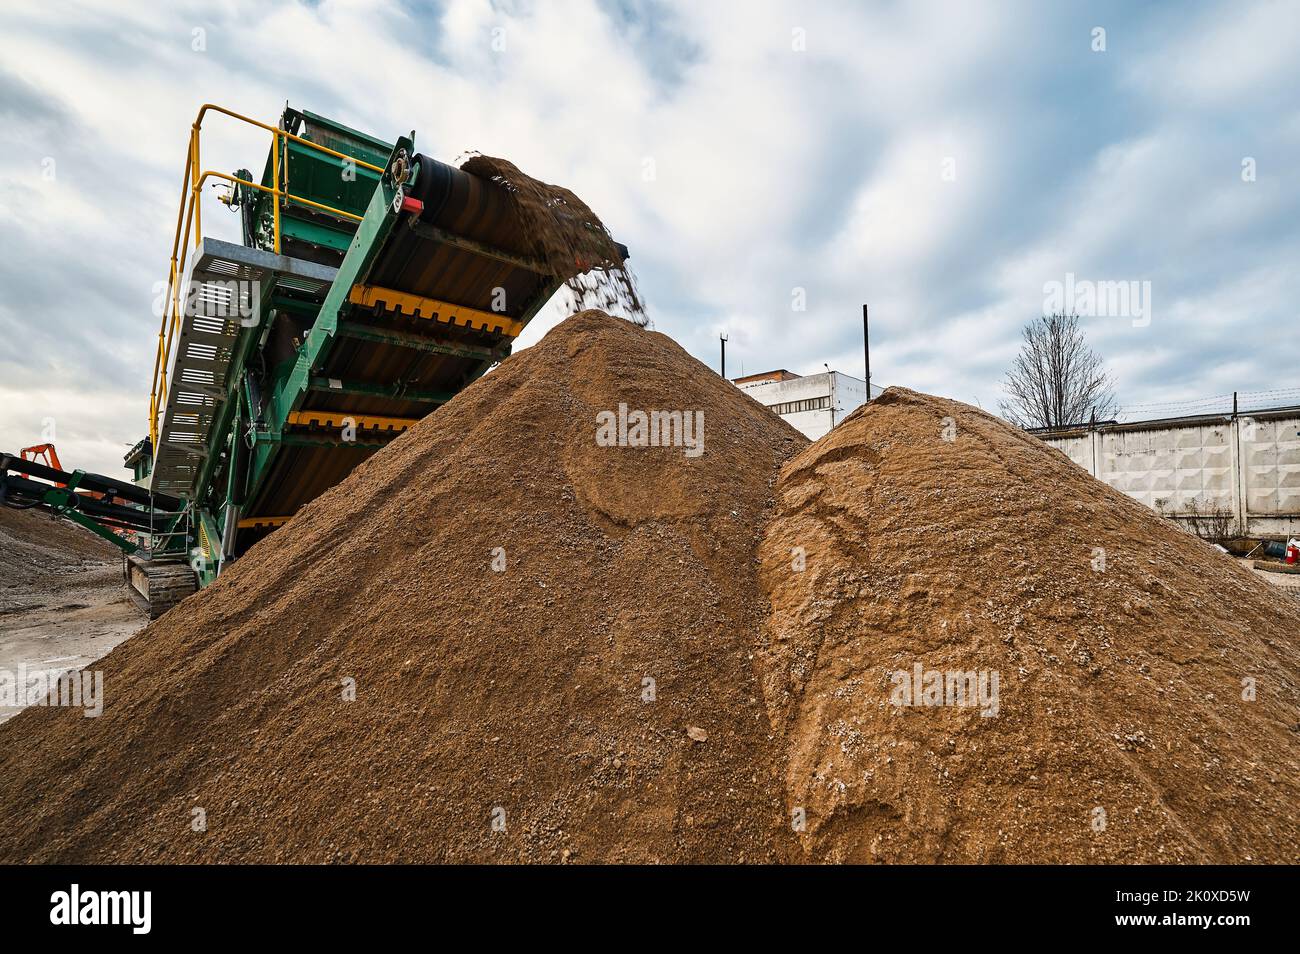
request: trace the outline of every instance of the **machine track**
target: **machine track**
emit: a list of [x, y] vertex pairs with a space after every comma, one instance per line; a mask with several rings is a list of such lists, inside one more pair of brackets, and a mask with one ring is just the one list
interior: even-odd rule
[[196, 575], [188, 563], [178, 559], [148, 559], [138, 555], [126, 555], [123, 560], [124, 576], [128, 591], [136, 603], [150, 615], [155, 620], [197, 590]]

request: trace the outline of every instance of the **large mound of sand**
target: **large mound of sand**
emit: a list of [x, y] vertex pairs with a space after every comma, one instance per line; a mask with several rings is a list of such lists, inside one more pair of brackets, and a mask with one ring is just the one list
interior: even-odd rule
[[[785, 821], [775, 754], [753, 659], [765, 619], [754, 558], [776, 471], [807, 440], [661, 335], [590, 311], [579, 314], [469, 388], [247, 554], [218, 581], [104, 659], [106, 709], [97, 721], [55, 709], [27, 710], [0, 737], [0, 859], [193, 861], [324, 860], [540, 861], [573, 860], [769, 860], [795, 841]], [[704, 412], [704, 449], [598, 445], [598, 415], [639, 410]], [[205, 811], [207, 832], [191, 831], [195, 808]], [[355, 701], [343, 701], [343, 679], [355, 680]]]
[[[1225, 557], [1100, 484], [1044, 444], [966, 406], [893, 390], [814, 446], [663, 336], [591, 311], [574, 317], [459, 395], [251, 551], [218, 581], [104, 659], [106, 712], [94, 721], [69, 710], [31, 709], [0, 729], [0, 861], [822, 861], [1061, 861], [1294, 860], [1297, 854], [1297, 612]], [[605, 446], [600, 422], [624, 410], [704, 412], [704, 448]], [[971, 705], [895, 705], [893, 673], [997, 673], [996, 716]], [[1255, 701], [1241, 699], [1245, 678], [1256, 680]]]
[[[780, 507], [763, 544], [763, 586], [773, 605], [764, 663], [765, 700], [787, 755], [784, 773], [789, 804], [806, 810], [805, 850], [813, 858], [845, 861], [966, 862], [1293, 862], [1300, 855], [1299, 612], [1231, 559], [1089, 475], [1037, 439], [967, 405], [893, 388], [785, 466], [779, 486]], [[948, 673], [985, 675], [984, 706], [967, 677]], [[791, 571], [794, 548], [804, 548], [805, 570]]]

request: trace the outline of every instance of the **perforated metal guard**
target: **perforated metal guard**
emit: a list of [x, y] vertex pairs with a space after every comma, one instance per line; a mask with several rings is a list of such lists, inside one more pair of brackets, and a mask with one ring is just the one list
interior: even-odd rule
[[323, 296], [337, 271], [331, 268], [207, 237], [193, 255], [181, 287], [182, 317], [168, 372], [169, 393], [160, 426], [151, 479], [152, 490], [177, 496], [189, 496], [207, 453], [214, 416], [228, 396], [228, 371], [243, 321], [260, 322], [258, 311], [271, 284], [279, 283], [300, 291]]

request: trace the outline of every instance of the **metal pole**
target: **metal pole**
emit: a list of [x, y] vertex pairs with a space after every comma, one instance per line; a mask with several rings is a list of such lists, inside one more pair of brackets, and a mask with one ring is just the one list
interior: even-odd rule
[[862, 307], [863, 315], [864, 357], [866, 380], [866, 397], [868, 401], [871, 399], [871, 380], [869, 346], [868, 311], [868, 305], [864, 303]]
[[725, 346], [728, 339], [724, 333], [719, 335], [721, 350], [721, 367], [720, 374], [725, 380], [726, 376], [725, 360], [726, 358], [725, 350]]

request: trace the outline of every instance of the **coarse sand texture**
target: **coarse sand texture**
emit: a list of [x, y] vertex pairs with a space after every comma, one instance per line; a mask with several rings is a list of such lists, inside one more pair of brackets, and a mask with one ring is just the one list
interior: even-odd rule
[[[1298, 728], [1300, 613], [1228, 558], [1095, 480], [1043, 443], [967, 406], [894, 388], [815, 445], [662, 335], [591, 310], [574, 316], [455, 397], [233, 564], [219, 580], [104, 657], [104, 715], [33, 707], [0, 728], [0, 861], [322, 862], [1287, 861], [1300, 855]], [[703, 415], [703, 454], [682, 446], [612, 446], [597, 438], [599, 419], [620, 409]], [[996, 674], [996, 705], [898, 705], [896, 673]]]
[[[774, 733], [782, 740], [787, 801], [808, 814], [801, 842], [810, 859], [861, 862], [1294, 862], [1300, 854], [1299, 612], [1235, 561], [1095, 479], [1043, 442], [967, 405], [893, 388], [786, 465], [778, 489], [778, 508], [762, 546], [764, 594], [773, 604], [760, 676]], [[897, 691], [919, 667], [926, 674], [996, 674], [998, 704], [928, 706]], [[794, 547], [805, 549], [805, 572], [788, 572]]]

